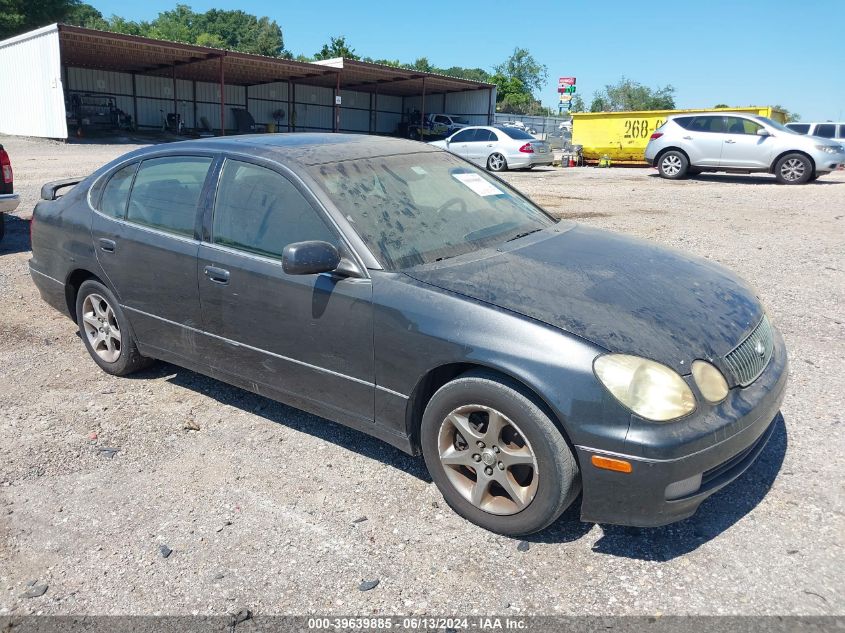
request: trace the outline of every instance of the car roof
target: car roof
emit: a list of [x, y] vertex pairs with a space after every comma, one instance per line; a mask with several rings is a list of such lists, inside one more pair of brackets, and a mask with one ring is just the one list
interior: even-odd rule
[[305, 165], [313, 165], [389, 155], [408, 154], [437, 151], [424, 143], [402, 139], [361, 134], [315, 133], [283, 133], [279, 134], [260, 134], [218, 137], [155, 145], [141, 150], [140, 155], [164, 150], [209, 151], [225, 151], [258, 155], [273, 160], [293, 161]]
[[669, 115], [667, 118], [671, 120], [678, 118], [702, 116], [735, 116], [747, 118], [758, 118], [763, 115], [753, 113], [743, 112], [722, 111], [716, 112], [693, 112]]

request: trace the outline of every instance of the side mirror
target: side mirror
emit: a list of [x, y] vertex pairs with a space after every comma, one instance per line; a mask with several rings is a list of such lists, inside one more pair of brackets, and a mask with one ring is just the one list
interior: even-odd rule
[[293, 275], [303, 275], [324, 273], [336, 270], [341, 262], [341, 258], [336, 247], [327, 242], [313, 240], [293, 243], [284, 247], [282, 261], [282, 266], [285, 273]]
[[765, 128], [761, 128], [756, 131], [756, 135], [763, 137], [771, 136], [771, 133]]

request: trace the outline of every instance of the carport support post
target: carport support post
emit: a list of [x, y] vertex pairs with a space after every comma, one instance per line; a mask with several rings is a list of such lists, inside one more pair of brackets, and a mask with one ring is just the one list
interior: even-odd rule
[[178, 114], [177, 95], [177, 90], [176, 69], [175, 60], [172, 69], [172, 75], [173, 97], [173, 112]]
[[427, 77], [423, 76], [422, 81], [422, 92], [421, 105], [420, 112], [421, 110], [420, 133], [420, 141], [424, 141], [424, 129], [425, 107], [425, 81]]
[[488, 125], [494, 125], [493, 114], [493, 88], [489, 89], [488, 90]]
[[221, 135], [225, 136], [226, 133], [225, 128], [225, 85], [224, 62], [224, 56], [220, 54], [219, 61], [219, 76], [220, 98], [220, 119]]
[[378, 134], [378, 98], [379, 94], [378, 89], [378, 84], [375, 88], [374, 99], [374, 104], [373, 127], [373, 133]]
[[139, 126], [138, 113], [137, 99], [136, 78], [136, 73], [132, 72], [132, 88], [133, 110], [133, 118], [135, 129], [137, 130]]
[[293, 110], [295, 101], [294, 96], [295, 88], [295, 84], [292, 80], [288, 80], [288, 103], [287, 122], [288, 132], [296, 131], [293, 127], [294, 109]]
[[339, 71], [336, 75], [336, 85], [334, 93], [334, 97], [335, 105], [334, 104], [335, 111], [334, 132], [337, 133], [340, 131], [340, 105], [336, 102], [340, 94], [340, 75]]

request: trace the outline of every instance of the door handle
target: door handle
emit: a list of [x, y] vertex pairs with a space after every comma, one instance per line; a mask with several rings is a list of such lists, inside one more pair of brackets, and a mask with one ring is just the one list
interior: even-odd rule
[[114, 253], [116, 248], [116, 242], [110, 239], [100, 238], [99, 241], [100, 249], [105, 252]]
[[691, 136], [683, 136], [682, 138], [685, 140], [693, 140], [693, 137]]
[[212, 266], [205, 266], [204, 273], [209, 280], [215, 283], [224, 284], [228, 284], [229, 280], [229, 271], [224, 269]]
[[736, 142], [736, 141], [729, 139], [724, 142], [727, 144], [735, 144]]

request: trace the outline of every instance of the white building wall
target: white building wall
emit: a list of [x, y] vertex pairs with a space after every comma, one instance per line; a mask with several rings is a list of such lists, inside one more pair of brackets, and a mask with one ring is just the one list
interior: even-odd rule
[[57, 24], [50, 26], [0, 42], [0, 133], [51, 138], [67, 138], [66, 117], [62, 82], [58, 30]]

